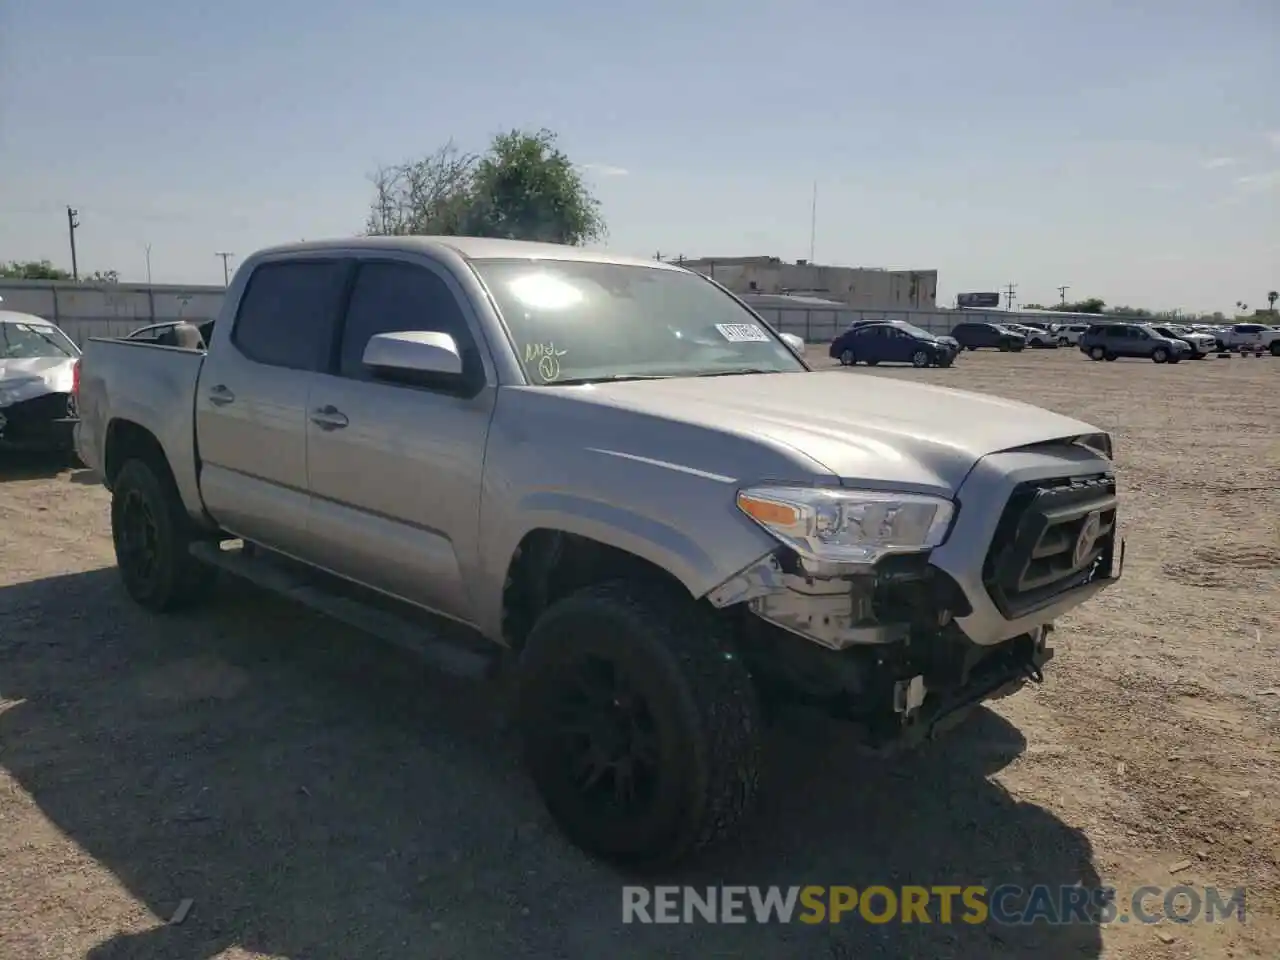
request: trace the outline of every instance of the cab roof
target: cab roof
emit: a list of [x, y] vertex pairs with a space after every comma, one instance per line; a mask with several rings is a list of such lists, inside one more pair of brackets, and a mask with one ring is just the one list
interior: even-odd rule
[[507, 259], [564, 260], [634, 266], [680, 271], [684, 268], [658, 260], [622, 255], [600, 250], [568, 245], [504, 239], [461, 236], [415, 236], [354, 237], [309, 241], [271, 247], [258, 251], [262, 256], [335, 250], [368, 249], [430, 252], [449, 250], [465, 259], [473, 261]]

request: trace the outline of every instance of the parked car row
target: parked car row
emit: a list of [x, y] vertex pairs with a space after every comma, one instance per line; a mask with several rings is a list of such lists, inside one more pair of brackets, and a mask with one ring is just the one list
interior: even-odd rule
[[1129, 323], [1109, 322], [1091, 325], [1079, 340], [1079, 349], [1094, 361], [1112, 361], [1124, 357], [1149, 359], [1157, 363], [1176, 363], [1183, 359], [1203, 359], [1212, 353], [1228, 350], [1268, 351], [1274, 356], [1280, 356], [1280, 330], [1260, 324], [1237, 324], [1207, 330], [1193, 326], [1155, 323]]

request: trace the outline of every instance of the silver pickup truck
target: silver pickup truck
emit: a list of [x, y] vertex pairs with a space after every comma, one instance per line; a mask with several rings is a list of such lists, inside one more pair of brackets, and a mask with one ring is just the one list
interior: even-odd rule
[[887, 749], [936, 735], [975, 705], [1042, 678], [1052, 621], [1117, 580], [1122, 558], [1110, 437], [1093, 426], [1013, 401], [836, 369], [816, 371], [741, 301], [707, 278], [671, 265], [559, 246], [487, 239], [399, 237], [298, 244], [255, 253], [237, 271], [206, 347], [91, 339], [81, 361], [78, 452], [112, 491], [111, 523], [122, 583], [137, 603], [164, 612], [205, 596], [218, 570], [235, 572], [375, 633], [415, 645], [460, 673], [498, 670], [513, 678], [515, 712], [529, 770], [555, 822], [585, 851], [628, 866], [668, 864], [738, 830], [758, 793], [762, 725], [777, 705], [801, 704], [857, 725], [870, 749]]

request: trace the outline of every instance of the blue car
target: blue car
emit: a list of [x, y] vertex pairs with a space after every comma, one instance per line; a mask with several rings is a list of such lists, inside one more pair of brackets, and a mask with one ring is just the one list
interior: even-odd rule
[[829, 355], [845, 366], [852, 366], [861, 361], [873, 366], [881, 362], [909, 363], [916, 367], [950, 367], [955, 358], [956, 350], [952, 343], [921, 329], [904, 324], [888, 322], [874, 322], [857, 325], [836, 338], [830, 346]]

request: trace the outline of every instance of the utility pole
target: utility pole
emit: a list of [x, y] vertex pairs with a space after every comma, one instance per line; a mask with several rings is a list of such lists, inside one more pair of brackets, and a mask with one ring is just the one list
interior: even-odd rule
[[810, 247], [809, 252], [809, 263], [813, 265], [815, 254], [816, 230], [817, 183], [815, 179], [813, 186], [811, 213]]
[[224, 288], [229, 286], [229, 273], [228, 260], [235, 254], [231, 252], [218, 252], [214, 254], [223, 260], [224, 280]]
[[72, 265], [73, 280], [78, 281], [78, 266], [76, 246], [75, 231], [80, 225], [77, 219], [78, 211], [67, 205], [67, 214]]
[[146, 269], [147, 283], [149, 287], [152, 283], [151, 258], [151, 253], [152, 245], [149, 243], [145, 245]]
[[1006, 309], [1012, 311], [1013, 300], [1016, 290], [1016, 285], [1012, 283], [1009, 283], [1006, 288]]
[[1065, 294], [1068, 289], [1070, 289], [1069, 285], [1058, 286], [1058, 289], [1060, 293], [1060, 304], [1065, 305], [1066, 301], [1065, 298]]

